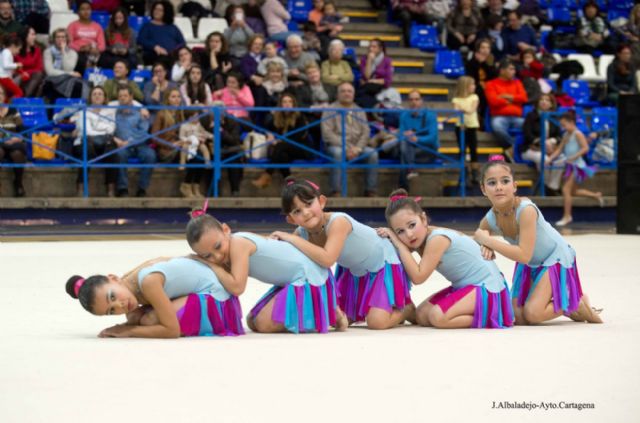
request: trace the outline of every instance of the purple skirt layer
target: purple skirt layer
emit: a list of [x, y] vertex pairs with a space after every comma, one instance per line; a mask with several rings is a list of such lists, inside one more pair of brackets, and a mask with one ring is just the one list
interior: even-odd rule
[[581, 183], [585, 180], [592, 177], [596, 173], [597, 167], [595, 166], [589, 166], [581, 167], [577, 166], [572, 163], [566, 163], [565, 171], [563, 176], [566, 180], [572, 173], [575, 175], [575, 179], [577, 183]]
[[185, 306], [177, 312], [182, 336], [233, 336], [245, 334], [242, 323], [242, 312], [240, 304], [237, 297], [233, 296], [224, 301], [218, 301], [213, 296], [206, 294], [189, 294]]
[[469, 285], [459, 289], [448, 287], [434, 294], [429, 300], [430, 304], [438, 305], [444, 313], [461, 300], [469, 293], [475, 290], [476, 300], [474, 315], [471, 328], [487, 328], [491, 329], [512, 327], [514, 322], [514, 315], [508, 288], [505, 283], [504, 289], [497, 293], [493, 293], [488, 291], [482, 286]]
[[251, 319], [255, 318], [266, 305], [275, 297], [275, 301], [271, 317], [274, 322], [283, 324], [288, 331], [293, 333], [310, 332], [327, 333], [329, 328], [336, 325], [336, 306], [335, 279], [330, 271], [329, 277], [324, 285], [316, 286], [306, 283], [300, 286], [288, 285], [283, 287], [275, 286], [266, 293], [250, 311]]
[[572, 268], [565, 268], [559, 262], [553, 265], [548, 267], [543, 266], [533, 267], [520, 263], [516, 263], [514, 273], [512, 291], [512, 297], [517, 299], [517, 307], [523, 307], [529, 296], [534, 290], [543, 275], [548, 271], [552, 292], [554, 308], [555, 313], [561, 310], [567, 315], [577, 310], [580, 300], [583, 294], [577, 266], [575, 259]]
[[387, 264], [377, 272], [372, 272], [359, 277], [354, 276], [348, 269], [341, 266], [337, 267], [337, 292], [338, 304], [351, 322], [359, 322], [364, 321], [371, 307], [383, 309], [390, 313], [395, 309], [401, 310], [412, 302], [410, 295], [410, 282], [401, 264]]

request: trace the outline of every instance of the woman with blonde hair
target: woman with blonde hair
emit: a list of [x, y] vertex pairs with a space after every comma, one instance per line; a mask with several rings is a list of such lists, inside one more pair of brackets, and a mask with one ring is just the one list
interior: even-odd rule
[[[267, 135], [267, 141], [271, 143], [269, 147], [268, 157], [273, 164], [284, 163], [290, 163], [296, 160], [306, 160], [311, 156], [311, 152], [300, 147], [302, 145], [308, 148], [313, 148], [311, 141], [306, 130], [299, 130], [307, 125], [307, 121], [302, 113], [296, 110], [289, 110], [298, 107], [296, 99], [293, 94], [285, 92], [280, 97], [277, 104], [278, 110], [272, 112], [271, 116], [267, 118], [267, 122], [265, 128], [269, 131]], [[258, 188], [266, 188], [272, 183], [272, 175], [275, 169], [271, 168], [260, 174], [262, 175], [251, 183]], [[279, 170], [285, 180], [291, 173], [289, 168], [280, 168]], [[281, 138], [276, 138], [273, 134], [284, 136], [293, 142], [286, 141]], [[296, 131], [291, 135], [286, 134]]]

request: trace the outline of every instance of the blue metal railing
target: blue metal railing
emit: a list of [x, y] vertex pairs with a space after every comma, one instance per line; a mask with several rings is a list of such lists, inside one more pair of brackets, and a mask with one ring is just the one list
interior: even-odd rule
[[[43, 118], [50, 109], [60, 109], [60, 105], [46, 105], [16, 104], [9, 106], [20, 111], [24, 121], [29, 121], [28, 127], [20, 131], [0, 130], [0, 142], [7, 138], [17, 137], [30, 146], [36, 145], [55, 154], [61, 161], [36, 160], [27, 164], [0, 163], [0, 167], [62, 167], [82, 169], [82, 179], [84, 186], [84, 196], [89, 197], [88, 185], [89, 170], [93, 168], [175, 168], [183, 166], [177, 163], [104, 163], [103, 161], [132, 146], [145, 144], [150, 141], [177, 150], [182, 148], [159, 137], [164, 133], [178, 129], [183, 121], [144, 136], [90, 159], [87, 147], [87, 113], [94, 113], [98, 118], [118, 123], [118, 113], [126, 109], [147, 113], [151, 111], [168, 110], [194, 111], [196, 115], [188, 117], [188, 121], [208, 116], [213, 120], [213, 153], [211, 163], [186, 163], [184, 168], [204, 168], [212, 171], [213, 176], [209, 194], [215, 197], [219, 195], [219, 184], [223, 169], [238, 168], [323, 168], [340, 172], [342, 196], [346, 196], [348, 192], [346, 173], [349, 169], [392, 168], [404, 169], [439, 168], [459, 169], [460, 196], [466, 196], [465, 185], [466, 176], [464, 131], [461, 131], [460, 154], [454, 157], [439, 153], [438, 149], [412, 142], [417, 150], [423, 151], [438, 159], [438, 163], [402, 163], [366, 164], [361, 162], [370, 155], [409, 142], [403, 134], [397, 133], [395, 141], [360, 154], [356, 157], [348, 158], [346, 137], [349, 118], [380, 131], [375, 122], [368, 122], [363, 112], [383, 115], [403, 113], [407, 110], [377, 109], [302, 108], [296, 109], [189, 106], [174, 107], [166, 106], [113, 106], [67, 105], [51, 119]], [[338, 161], [321, 149], [315, 149], [295, 141], [290, 137], [320, 125], [326, 120], [340, 118], [342, 157]], [[222, 159], [221, 126], [222, 118], [235, 120], [246, 129], [274, 136], [270, 140]], [[82, 153], [80, 158], [42, 144], [32, 139], [32, 133], [55, 131], [56, 122], [69, 119], [81, 124], [82, 131], [74, 137], [81, 141]], [[254, 149], [265, 148], [277, 141], [286, 142], [306, 151], [319, 160], [290, 163], [242, 163], [237, 161]], [[284, 134], [273, 132], [253, 122], [251, 116], [260, 113], [266, 114], [277, 110], [298, 111], [308, 116], [308, 124]], [[463, 124], [464, 114], [455, 110], [438, 110], [433, 113], [456, 118]], [[249, 117], [237, 117], [239, 113], [249, 112]], [[198, 154], [197, 159], [204, 161], [203, 157]]]

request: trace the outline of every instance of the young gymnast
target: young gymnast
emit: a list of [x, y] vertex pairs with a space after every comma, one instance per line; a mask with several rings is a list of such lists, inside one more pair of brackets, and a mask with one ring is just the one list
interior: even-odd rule
[[78, 299], [86, 310], [96, 315], [115, 315], [126, 314], [127, 322], [104, 329], [99, 337], [175, 338], [181, 336], [230, 336], [243, 334], [242, 313], [239, 300], [225, 289], [209, 266], [191, 258], [179, 257], [177, 258], [160, 258], [147, 261], [121, 277], [112, 274], [106, 275], [95, 275], [85, 279], [80, 276], [73, 276], [66, 282], [66, 292], [72, 297]]
[[274, 286], [260, 299], [247, 316], [247, 324], [255, 332], [269, 333], [290, 331], [294, 333], [305, 332], [327, 333], [330, 325], [341, 331], [349, 325], [345, 315], [337, 308], [333, 275], [329, 268], [319, 266], [290, 244], [247, 232], [239, 232], [232, 234], [229, 226], [206, 214], [207, 202], [204, 208], [192, 217], [187, 226], [187, 241], [195, 253], [210, 264], [222, 283], [229, 291], [238, 295], [244, 291], [249, 276]]
[[[491, 202], [492, 208], [482, 220], [473, 238], [486, 248], [482, 250], [485, 258], [491, 258], [495, 251], [516, 262], [513, 279], [512, 291], [513, 305], [517, 324], [540, 323], [565, 315], [576, 321], [586, 321], [592, 323], [602, 323], [598, 310], [592, 309], [587, 297], [583, 294], [576, 264], [576, 255], [574, 250], [544, 218], [537, 206], [530, 199], [516, 196], [516, 186], [512, 169], [504, 160], [502, 156], [492, 156], [482, 169], [481, 178], [481, 188], [484, 194]], [[503, 236], [507, 243], [491, 237], [491, 233]]]
[[582, 188], [576, 187], [586, 179], [592, 177], [595, 172], [595, 167], [588, 166], [583, 157], [589, 150], [589, 146], [585, 135], [577, 128], [575, 111], [571, 110], [563, 114], [560, 118], [560, 123], [565, 132], [563, 137], [558, 147], [549, 157], [549, 162], [551, 162], [562, 153], [566, 158], [564, 181], [562, 188], [563, 200], [564, 206], [562, 219], [556, 222], [556, 226], [561, 227], [568, 225], [573, 221], [572, 214], [572, 196], [584, 196], [596, 199], [600, 206], [604, 207], [604, 201], [601, 192], [595, 192]]
[[329, 267], [337, 262], [338, 266], [336, 272], [338, 303], [340, 307], [346, 314], [350, 322], [366, 321], [370, 329], [388, 329], [402, 323], [406, 320], [415, 321], [415, 308], [410, 297], [410, 284], [396, 251], [388, 240], [378, 237], [374, 229], [364, 225], [345, 213], [331, 212], [323, 212], [328, 199], [321, 194], [317, 185], [311, 181], [288, 177], [282, 192], [282, 208], [288, 223], [299, 226], [293, 234], [279, 231], [273, 232], [271, 237], [291, 243], [315, 262], [324, 267]]
[[[440, 328], [504, 328], [513, 326], [513, 313], [507, 284], [502, 274], [494, 262], [483, 258], [479, 245], [466, 235], [450, 229], [430, 226], [425, 212], [414, 198], [409, 197], [403, 188], [392, 192], [385, 214], [389, 228], [379, 228], [377, 231], [380, 236], [389, 238], [397, 250], [407, 273], [414, 284], [420, 284], [426, 281], [435, 269], [451, 282], [451, 286], [440, 291], [430, 297], [418, 306], [416, 314], [418, 325]], [[421, 255], [421, 260], [417, 263], [412, 254], [414, 251]]]

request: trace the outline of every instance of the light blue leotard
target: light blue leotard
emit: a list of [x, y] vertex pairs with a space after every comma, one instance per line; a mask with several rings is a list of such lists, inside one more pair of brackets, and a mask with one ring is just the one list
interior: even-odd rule
[[436, 269], [440, 273], [451, 282], [454, 289], [458, 289], [470, 285], [485, 287], [490, 292], [497, 293], [501, 291], [505, 288], [505, 279], [496, 265], [494, 261], [486, 260], [482, 257], [480, 247], [474, 240], [469, 237], [449, 229], [440, 228], [432, 231], [427, 240], [429, 240], [436, 236], [446, 236], [450, 241], [450, 246], [444, 253]]
[[[570, 136], [563, 149], [563, 153], [566, 157], [570, 157], [576, 155], [580, 150], [580, 146], [576, 136], [576, 130]], [[582, 156], [573, 161], [573, 165], [579, 168], [583, 168], [588, 167]]]
[[[527, 199], [523, 199], [520, 203], [516, 210], [516, 221], [519, 227], [521, 211], [528, 206], [534, 207], [537, 213], [536, 226], [536, 237], [534, 251], [531, 260], [526, 264], [532, 267], [536, 267], [543, 266], [547, 267], [559, 263], [566, 268], [572, 268], [576, 256], [575, 252], [559, 233], [545, 220], [541, 212], [533, 202]], [[485, 217], [491, 229], [495, 234], [502, 235], [509, 244], [518, 245], [519, 241], [519, 236], [513, 239], [503, 235], [497, 224], [495, 214], [493, 210], [489, 210]]]
[[[344, 246], [336, 262], [341, 266], [348, 269], [353, 275], [358, 277], [370, 273], [375, 273], [385, 266], [385, 263], [394, 264], [400, 264], [400, 259], [393, 245], [388, 239], [378, 236], [374, 229], [357, 221], [347, 214], [339, 212], [333, 212], [330, 217], [325, 227], [325, 232], [328, 232], [330, 226], [337, 217], [344, 217], [351, 223], [352, 230], [345, 240]], [[307, 230], [299, 226], [296, 231], [305, 239], [309, 239]]]
[[138, 284], [140, 288], [145, 277], [152, 273], [159, 273], [163, 274], [165, 278], [164, 287], [165, 292], [170, 299], [174, 299], [192, 294], [209, 294], [219, 301], [225, 301], [231, 296], [224, 288], [211, 268], [205, 264], [193, 259], [179, 257], [165, 262], [156, 263], [140, 270], [138, 276]]
[[256, 252], [249, 257], [249, 275], [263, 282], [278, 286], [283, 286], [291, 284], [295, 286], [301, 286], [307, 283], [316, 286], [321, 286], [325, 284], [329, 276], [329, 270], [318, 265], [290, 243], [272, 239], [268, 239], [252, 233], [238, 232], [233, 235], [251, 240], [256, 246]]

